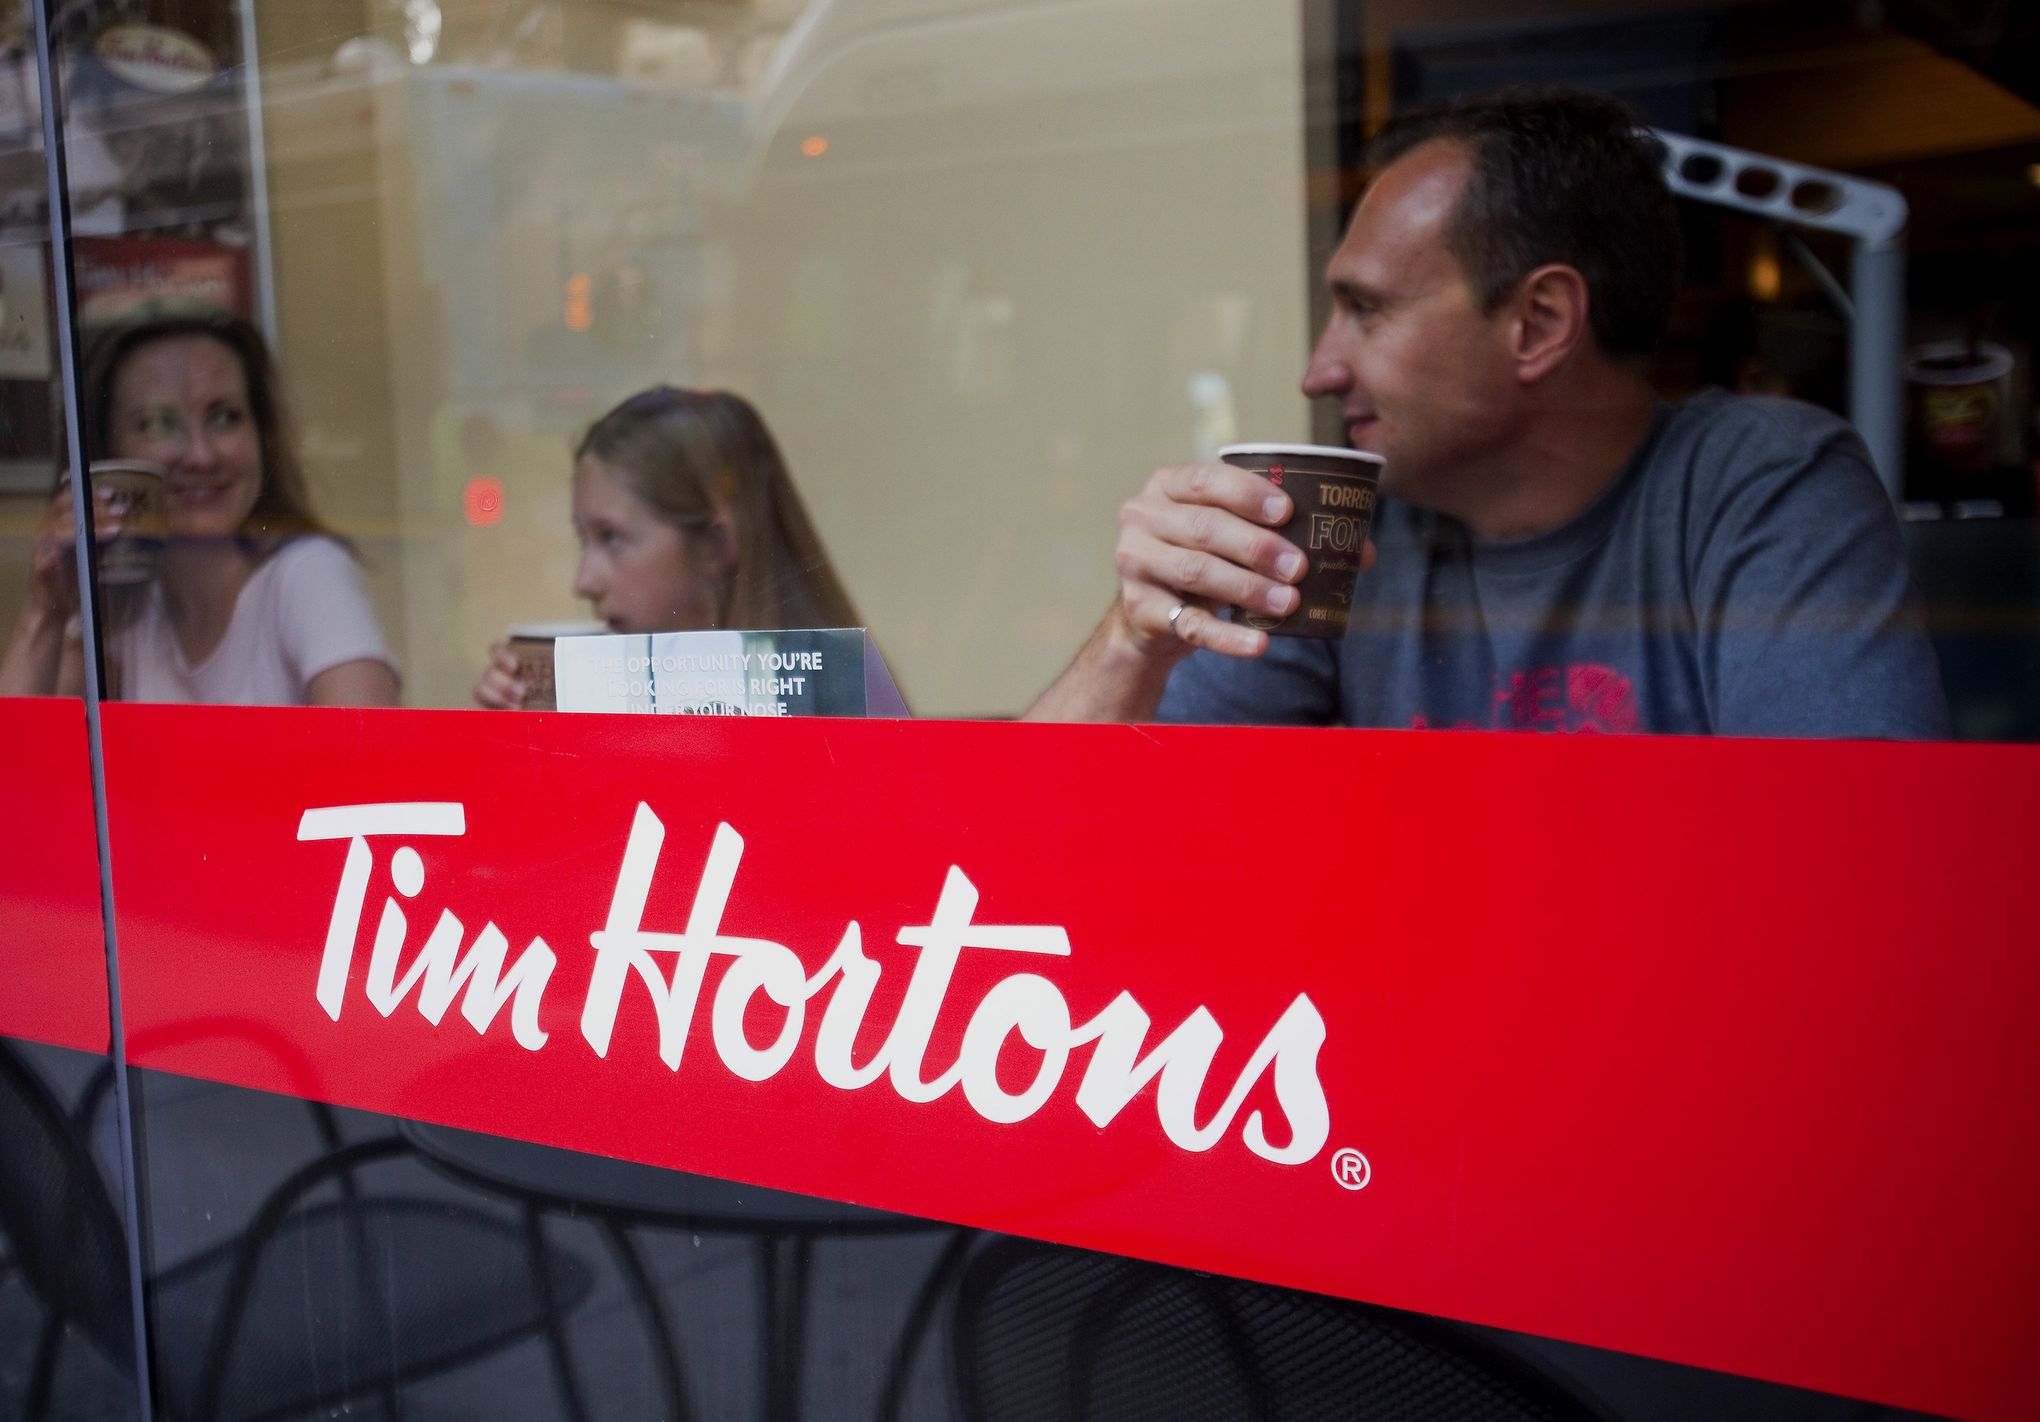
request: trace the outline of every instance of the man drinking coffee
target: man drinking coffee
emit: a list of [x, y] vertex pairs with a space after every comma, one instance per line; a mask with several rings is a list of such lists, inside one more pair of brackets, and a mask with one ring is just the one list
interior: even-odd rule
[[1293, 610], [1304, 565], [1296, 545], [1275, 532], [1294, 512], [1287, 494], [1256, 473], [1218, 463], [1158, 470], [1123, 508], [1117, 555], [1121, 594], [1076, 659], [1029, 711], [1034, 719], [1140, 720], [1902, 738], [1945, 736], [1947, 713], [1936, 662], [1922, 631], [1893, 512], [1852, 429], [1833, 415], [1800, 403], [1708, 393], [1674, 406], [1656, 399], [1642, 367], [1665, 331], [1681, 259], [1677, 222], [1655, 143], [1620, 103], [1578, 91], [1524, 91], [1411, 113], [1376, 139], [1373, 180], [1327, 270], [1332, 312], [1302, 377], [1305, 395], [1339, 400], [1348, 440], [1384, 458], [1373, 544], [1342, 640], [1272, 637], [1225, 612], [1239, 607], [1264, 624]]

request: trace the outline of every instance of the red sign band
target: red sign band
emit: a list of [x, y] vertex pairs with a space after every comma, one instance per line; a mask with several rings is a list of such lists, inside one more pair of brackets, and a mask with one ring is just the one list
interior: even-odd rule
[[2040, 985], [2030, 926], [2000, 886], [2022, 881], [2018, 823], [2040, 796], [2040, 754], [2030, 749], [1381, 733], [113, 707], [106, 711], [113, 847], [130, 1053], [139, 1064], [1444, 1315], [1959, 1416], [2013, 1418], [2027, 1407], [2022, 1321], [2040, 1312], [2040, 1250], [2030, 1200], [2040, 1161], [2039, 1042], [2026, 1019]]

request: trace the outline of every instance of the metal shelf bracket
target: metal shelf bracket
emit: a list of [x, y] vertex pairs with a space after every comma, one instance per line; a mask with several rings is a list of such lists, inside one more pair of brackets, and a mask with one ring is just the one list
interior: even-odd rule
[[1665, 177], [1675, 195], [1746, 213], [1785, 225], [1835, 232], [1851, 239], [1848, 313], [1850, 330], [1849, 404], [1851, 420], [1863, 438], [1877, 472], [1895, 500], [1899, 495], [1903, 464], [1903, 411], [1902, 354], [1905, 337], [1905, 232], [1909, 212], [1904, 197], [1891, 186], [1661, 130], [1651, 131], [1666, 147]]

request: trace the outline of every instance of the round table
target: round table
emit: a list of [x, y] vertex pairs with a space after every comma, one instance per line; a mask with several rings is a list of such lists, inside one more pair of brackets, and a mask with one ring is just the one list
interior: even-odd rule
[[[594, 1215], [644, 1316], [668, 1404], [678, 1418], [692, 1415], [675, 1340], [666, 1314], [627, 1227], [638, 1224], [744, 1237], [756, 1242], [760, 1288], [760, 1394], [765, 1422], [790, 1422], [800, 1416], [801, 1362], [807, 1319], [811, 1249], [816, 1238], [940, 1231], [954, 1232], [917, 1294], [892, 1355], [880, 1400], [879, 1416], [893, 1416], [919, 1339], [925, 1332], [943, 1288], [957, 1272], [975, 1232], [942, 1222], [406, 1119], [398, 1130], [423, 1159], [461, 1180], [520, 1201], [534, 1261], [543, 1261], [542, 1215], [556, 1211]], [[556, 1319], [547, 1333], [572, 1417], [586, 1416], [567, 1359], [564, 1331]]]

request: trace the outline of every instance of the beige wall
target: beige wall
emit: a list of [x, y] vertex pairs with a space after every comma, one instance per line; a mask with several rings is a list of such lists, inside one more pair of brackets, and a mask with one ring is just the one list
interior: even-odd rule
[[[400, 506], [401, 466], [394, 453], [396, 429], [389, 367], [392, 335], [379, 298], [385, 282], [377, 234], [385, 221], [380, 185], [386, 158], [378, 146], [374, 109], [358, 80], [333, 76], [330, 57], [342, 39], [361, 33], [371, 11], [361, 0], [289, 0], [258, 7], [257, 26], [263, 68], [267, 185], [275, 285], [276, 350], [317, 512], [354, 543], [364, 559], [387, 630], [400, 635], [406, 602]], [[399, 647], [408, 672], [408, 647]]]
[[[635, 27], [709, 13], [685, 6], [575, 3], [508, 46], [497, 6], [449, 3], [442, 52], [424, 68], [405, 63], [396, 9], [359, 0], [258, 0], [277, 345], [317, 509], [358, 545], [404, 667], [410, 705], [463, 704], [483, 647], [510, 621], [575, 615], [566, 451], [581, 428], [621, 395], [656, 382], [734, 387], [765, 409], [861, 610], [923, 714], [1011, 714], [1050, 678], [1112, 596], [1113, 511], [1152, 466], [1197, 455], [1228, 437], [1305, 437], [1309, 418], [1293, 387], [1307, 342], [1302, 49], [1291, 8], [1247, 0], [1094, 0], [1057, 6], [954, 0], [811, 5], [762, 81], [736, 93], [731, 62], [716, 95], [620, 82]], [[561, 287], [573, 272], [647, 279], [638, 310], [606, 309], [592, 334], [563, 329]], [[0, 612], [13, 613], [39, 499], [0, 498]], [[751, 46], [801, 11], [781, 4], [718, 11], [724, 42]], [[478, 474], [507, 490], [500, 523], [473, 527], [462, 494]], [[833, 145], [820, 160], [797, 148], [819, 132]]]
[[[1015, 713], [1074, 650], [1112, 594], [1113, 511], [1155, 464], [1189, 458], [1227, 437], [1303, 438], [1308, 416], [1294, 385], [1307, 341], [1301, 47], [1294, 14], [1250, 0], [1096, 0], [1053, 6], [950, 0], [818, 7], [760, 88], [708, 96], [611, 78], [627, 28], [660, 6], [570, 5], [505, 63], [486, 65], [490, 7], [451, 5], [442, 61], [417, 69], [399, 59], [391, 8], [353, 0], [259, 0], [279, 356], [318, 510], [361, 547], [414, 705], [463, 705], [484, 645], [510, 621], [575, 615], [565, 479], [570, 441], [609, 402], [654, 381], [730, 386], [755, 399], [777, 432], [843, 574], [919, 712], [942, 715]], [[563, 330], [561, 285], [572, 272], [647, 277], [637, 310], [606, 309], [592, 333]], [[37, 500], [0, 497], [0, 585], [11, 617]], [[501, 522], [471, 526], [462, 493], [481, 474], [505, 487]], [[818, 132], [833, 145], [818, 161], [797, 146]], [[382, 57], [349, 43], [375, 29]]]
[[[790, 55], [780, 87], [764, 97], [747, 202], [727, 215], [740, 277], [736, 378], [770, 414], [862, 608], [918, 709], [948, 716], [1018, 711], [1074, 650], [1113, 595], [1114, 510], [1155, 465], [1186, 460], [1229, 438], [1307, 438], [1309, 412], [1295, 388], [1308, 338], [1301, 44], [1293, 8], [1224, 0], [1097, 0], [1056, 8], [982, 5], [940, 22], [822, 32], [809, 52]], [[814, 135], [831, 143], [819, 159], [799, 149]]]
[[0, 494], [0, 635], [12, 630], [20, 613], [21, 601], [30, 573], [34, 528], [45, 501], [40, 495]]
[[[565, 450], [587, 420], [625, 392], [658, 381], [728, 385], [755, 399], [777, 432], [844, 575], [918, 710], [931, 714], [1014, 713], [1074, 649], [1111, 595], [1113, 510], [1153, 465], [1190, 457], [1224, 436], [1304, 437], [1308, 415], [1293, 388], [1307, 340], [1300, 40], [1294, 16], [1250, 0], [1100, 0], [1050, 7], [970, 2], [827, 7], [783, 50], [769, 87], [718, 104], [591, 74], [620, 33], [611, 6], [572, 7], [518, 68], [370, 66], [335, 74], [331, 53], [362, 23], [358, 5], [262, 5], [279, 329], [318, 503], [364, 546], [415, 704], [460, 704], [484, 644], [509, 620], [573, 615]], [[634, 266], [651, 277], [656, 317], [642, 329], [619, 317], [580, 339], [561, 330], [561, 282]], [[476, 529], [463, 518], [462, 490], [479, 473], [505, 485], [503, 521]], [[481, 43], [471, 15], [449, 6], [449, 53]], [[832, 136], [820, 162], [797, 151], [813, 131]]]

